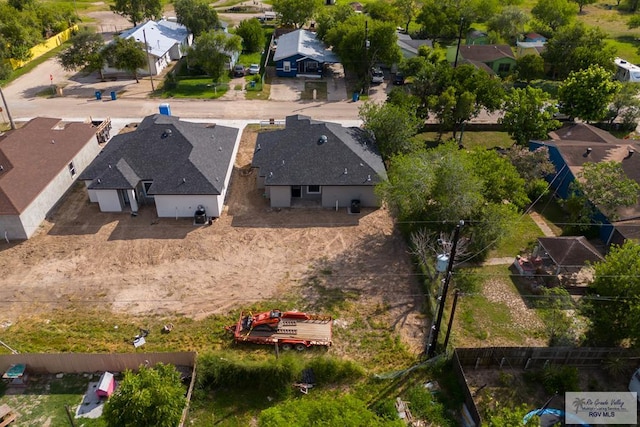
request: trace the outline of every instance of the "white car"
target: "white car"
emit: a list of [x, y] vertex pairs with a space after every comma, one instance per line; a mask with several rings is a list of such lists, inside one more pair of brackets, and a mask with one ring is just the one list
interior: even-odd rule
[[260, 73], [260, 68], [259, 64], [251, 64], [248, 71], [250, 75], [255, 75]]
[[383, 83], [384, 79], [384, 75], [383, 71], [379, 68], [373, 68], [371, 71], [371, 83], [376, 84], [378, 84]]

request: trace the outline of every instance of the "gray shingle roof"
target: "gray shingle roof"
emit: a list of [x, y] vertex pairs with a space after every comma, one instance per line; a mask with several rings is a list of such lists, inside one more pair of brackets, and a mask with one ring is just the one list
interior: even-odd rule
[[180, 121], [178, 117], [157, 114], [145, 118], [135, 131], [115, 136], [100, 154], [80, 176], [80, 180], [92, 180], [89, 189], [122, 189], [133, 188], [141, 181], [154, 181], [149, 190], [149, 194], [221, 194], [226, 174], [232, 158], [238, 130], [229, 127]]
[[306, 30], [297, 30], [283, 35], [278, 38], [276, 51], [273, 60], [277, 61], [291, 57], [298, 54], [322, 63], [336, 63], [340, 61], [332, 51], [326, 49], [326, 47], [322, 41], [316, 39], [316, 34]]
[[265, 177], [265, 185], [373, 185], [387, 179], [385, 167], [374, 143], [361, 128], [353, 127], [345, 128], [338, 124], [312, 120], [308, 117], [300, 115], [286, 117], [286, 129], [260, 133], [257, 139], [252, 166], [260, 168], [260, 175]]

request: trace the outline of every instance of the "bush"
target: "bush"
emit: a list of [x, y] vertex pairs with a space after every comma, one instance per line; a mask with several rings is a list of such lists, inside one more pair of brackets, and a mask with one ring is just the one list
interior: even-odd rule
[[352, 381], [353, 380], [358, 379], [364, 376], [364, 371], [359, 365], [352, 361], [336, 359], [336, 358], [325, 356], [312, 359], [308, 364], [307, 367], [313, 369], [317, 381], [319, 385], [328, 384], [338, 384]]
[[420, 385], [419, 385], [412, 388], [407, 391], [407, 399], [409, 403], [409, 407], [414, 417], [429, 420], [433, 426], [434, 425], [441, 427], [456, 426], [455, 422], [447, 417], [446, 411], [444, 405], [435, 398], [431, 391]]
[[567, 391], [579, 391], [579, 381], [577, 368], [568, 366], [549, 365], [540, 371], [540, 380], [546, 392], [550, 394], [557, 393], [563, 393]]

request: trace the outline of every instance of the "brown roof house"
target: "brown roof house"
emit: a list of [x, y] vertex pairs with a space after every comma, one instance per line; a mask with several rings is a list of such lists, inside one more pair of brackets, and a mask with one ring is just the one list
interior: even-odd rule
[[34, 118], [20, 128], [8, 132], [0, 138], [0, 236], [5, 239], [28, 239], [34, 234], [50, 210], [73, 184], [77, 177], [96, 156], [100, 150], [96, 134], [96, 127], [89, 123], [72, 122], [67, 124], [56, 118]]
[[[502, 76], [509, 74], [515, 68], [516, 60], [513, 51], [509, 45], [461, 45], [458, 56], [458, 63], [469, 63], [492, 74], [496, 74]], [[446, 60], [452, 63], [455, 61], [457, 46], [447, 46]]]
[[[530, 148], [536, 149], [545, 145], [549, 150], [550, 159], [557, 169], [551, 184], [561, 198], [569, 197], [571, 183], [582, 170], [584, 164], [588, 162], [595, 163], [609, 161], [614, 161], [620, 163], [627, 177], [640, 183], [640, 155], [636, 154], [640, 149], [640, 143], [634, 140], [620, 139], [603, 130], [584, 123], [575, 123], [550, 133], [551, 141], [530, 141]], [[640, 203], [630, 207], [618, 209], [614, 218], [607, 218], [603, 213], [593, 220], [601, 223], [599, 236], [604, 243], [622, 244], [626, 239], [640, 240]]]

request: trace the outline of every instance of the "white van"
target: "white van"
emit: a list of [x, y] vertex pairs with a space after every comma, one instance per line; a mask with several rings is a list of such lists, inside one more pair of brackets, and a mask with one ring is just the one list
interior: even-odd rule
[[615, 78], [622, 82], [640, 82], [640, 67], [637, 66], [621, 58], [615, 58], [614, 62], [616, 66], [616, 71]]

